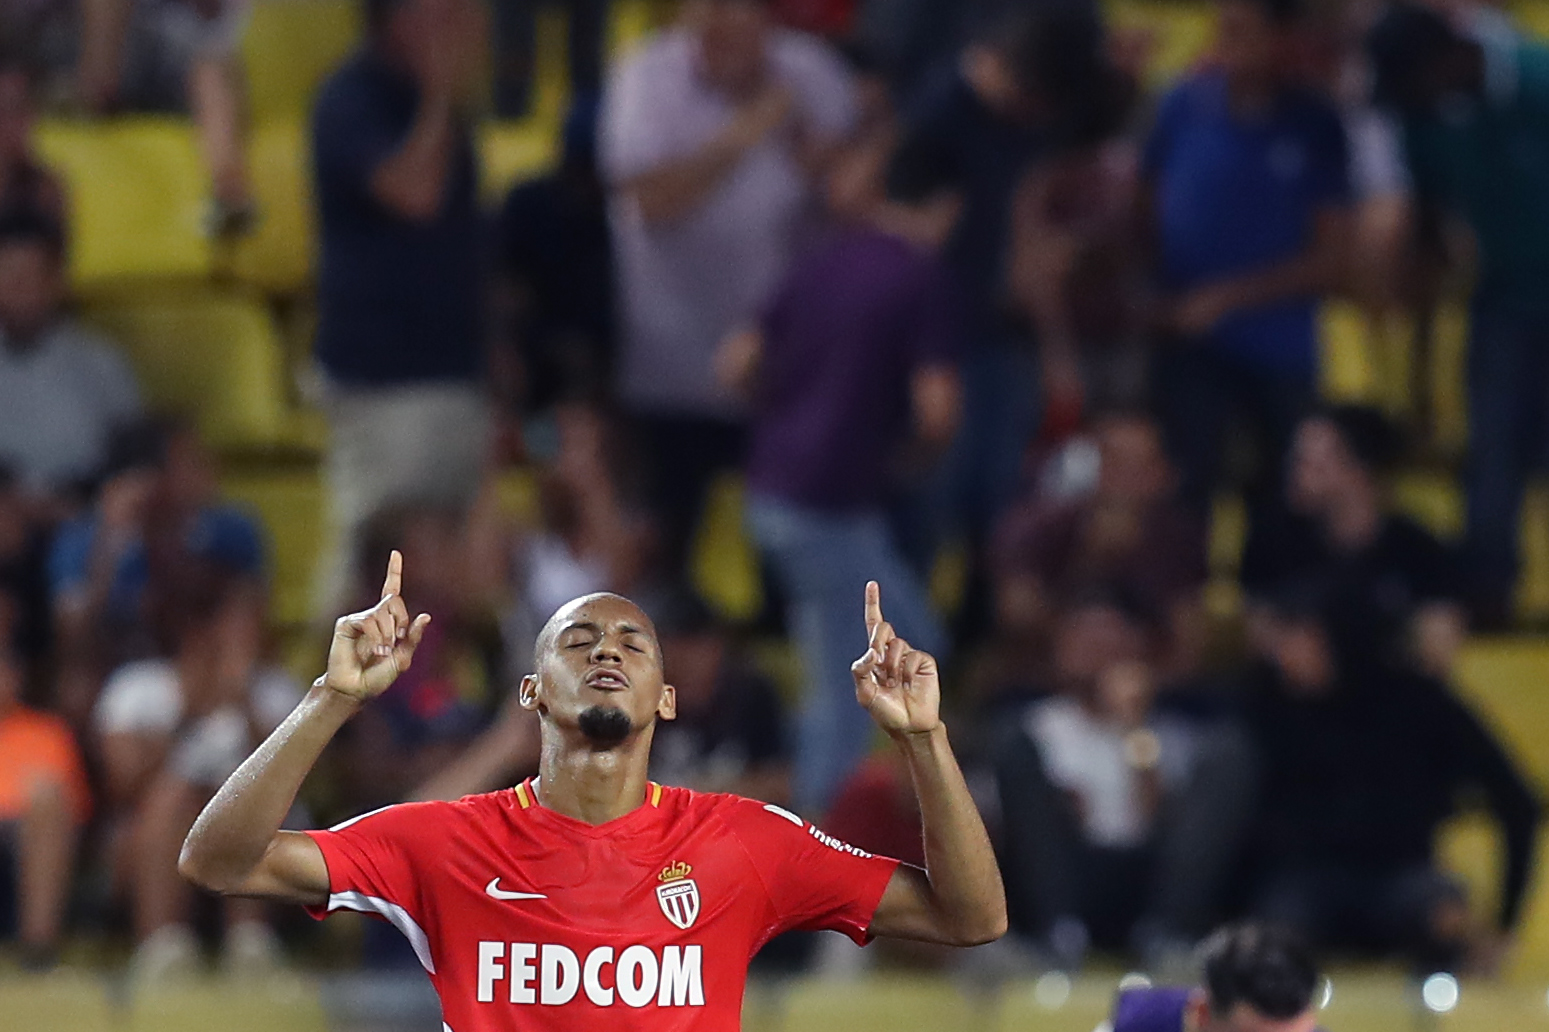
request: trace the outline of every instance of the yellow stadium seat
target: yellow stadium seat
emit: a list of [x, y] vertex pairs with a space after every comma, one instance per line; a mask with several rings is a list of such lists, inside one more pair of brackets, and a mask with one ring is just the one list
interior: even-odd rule
[[1161, 87], [1196, 64], [1209, 48], [1214, 33], [1214, 5], [1187, 0], [1156, 2], [1152, 0], [1107, 0], [1104, 6], [1111, 26], [1118, 33], [1139, 35], [1149, 41], [1149, 61], [1145, 73], [1151, 88]]
[[125, 347], [151, 405], [191, 414], [206, 440], [218, 448], [266, 448], [284, 441], [288, 415], [283, 357], [270, 315], [262, 305], [247, 299], [201, 296], [99, 306], [88, 310], [86, 319], [114, 336]]
[[1374, 403], [1378, 401], [1378, 386], [1369, 328], [1364, 313], [1353, 304], [1333, 302], [1323, 306], [1320, 315], [1320, 375], [1322, 396], [1334, 401]]
[[307, 123], [298, 118], [261, 124], [251, 133], [248, 148], [250, 174], [260, 218], [252, 233], [234, 244], [229, 255], [229, 273], [236, 279], [270, 293], [285, 294], [304, 290], [314, 278], [317, 250]]
[[718, 480], [711, 490], [693, 546], [691, 561], [693, 583], [700, 595], [726, 619], [738, 622], [754, 619], [764, 604], [758, 555], [745, 530], [743, 521], [744, 491], [740, 477], [728, 475]]
[[[1456, 688], [1507, 747], [1541, 794], [1549, 795], [1549, 690], [1549, 644], [1526, 639], [1476, 641], [1462, 651], [1455, 675]], [[1443, 854], [1472, 882], [1489, 887], [1496, 886], [1500, 847], [1492, 828], [1476, 818], [1468, 818], [1449, 829], [1443, 840]], [[1512, 970], [1520, 975], [1549, 976], [1549, 878], [1539, 876], [1531, 893]], [[1539, 872], [1549, 858], [1549, 844], [1541, 843]], [[1481, 890], [1487, 904], [1493, 888]]]
[[70, 194], [72, 243], [71, 272], [77, 289], [90, 293], [125, 282], [152, 279], [203, 279], [211, 270], [211, 247], [203, 231], [208, 179], [191, 127], [185, 121], [167, 118], [136, 117], [97, 123], [49, 122], [39, 128], [39, 147], [44, 158], [64, 175]]
[[261, 124], [271, 119], [291, 120], [307, 116], [317, 87], [355, 47], [362, 34], [361, 0], [260, 0], [253, 4], [241, 44], [250, 109], [255, 122]]
[[480, 128], [478, 142], [482, 164], [482, 186], [486, 201], [496, 204], [515, 183], [541, 175], [550, 170], [558, 159], [557, 128], [538, 119], [528, 119], [519, 122], [505, 121], [487, 123]]
[[1400, 510], [1443, 539], [1458, 539], [1465, 529], [1465, 516], [1463, 499], [1458, 483], [1452, 477], [1435, 473], [1409, 472], [1399, 476], [1393, 484], [1393, 501]]
[[1538, 37], [1549, 37], [1549, 4], [1541, 0], [1528, 0], [1511, 5], [1509, 9], [1511, 16], [1526, 33]]
[[223, 495], [255, 514], [263, 524], [271, 550], [272, 610], [278, 624], [296, 627], [307, 622], [311, 614], [311, 598], [315, 568], [326, 522], [324, 490], [319, 473], [313, 468], [290, 470], [228, 473], [222, 480]]

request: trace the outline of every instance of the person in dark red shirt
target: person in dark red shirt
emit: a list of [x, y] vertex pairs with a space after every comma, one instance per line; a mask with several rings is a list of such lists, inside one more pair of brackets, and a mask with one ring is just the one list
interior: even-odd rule
[[863, 943], [879, 935], [958, 945], [990, 942], [1006, 930], [1005, 896], [990, 844], [940, 721], [937, 664], [891, 631], [874, 581], [866, 591], [867, 651], [854, 665], [857, 700], [898, 744], [913, 777], [924, 825], [925, 870], [849, 846], [777, 806], [664, 786], [646, 780], [655, 722], [675, 716], [675, 691], [663, 681], [660, 646], [650, 621], [634, 603], [614, 594], [587, 595], [560, 608], [538, 637], [535, 672], [520, 683], [520, 702], [541, 717], [540, 776], [494, 794], [386, 807], [320, 833], [278, 830], [304, 778], [339, 727], [408, 668], [430, 617], [411, 618], [400, 594], [402, 557], [394, 551], [379, 605], [337, 621], [326, 670], [302, 704], [223, 786], [193, 826], [178, 863], [183, 876], [213, 891], [305, 904], [316, 917], [340, 909], [377, 914], [403, 931], [436, 986], [447, 1030], [737, 1029], [749, 958], [774, 935], [790, 929], [832, 929]]

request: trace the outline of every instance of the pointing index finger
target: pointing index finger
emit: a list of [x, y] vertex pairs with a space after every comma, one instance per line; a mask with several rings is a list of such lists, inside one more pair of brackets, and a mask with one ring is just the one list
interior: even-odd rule
[[384, 599], [401, 593], [402, 555], [398, 550], [394, 549], [390, 554], [387, 571], [382, 590], [382, 595]]
[[877, 627], [884, 621], [880, 605], [880, 587], [876, 581], [869, 581], [866, 586], [865, 593], [865, 618], [868, 640], [874, 639]]

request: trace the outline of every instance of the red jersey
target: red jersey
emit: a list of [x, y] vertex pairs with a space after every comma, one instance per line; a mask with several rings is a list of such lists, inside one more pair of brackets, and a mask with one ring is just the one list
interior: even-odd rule
[[451, 1032], [501, 1032], [505, 1030], [737, 1030], [748, 964], [755, 952], [774, 935], [792, 929], [841, 931], [862, 944], [897, 862], [848, 846], [781, 808], [737, 797], [650, 784], [642, 807], [596, 827], [538, 805], [529, 782], [512, 789], [448, 802], [411, 803], [388, 807], [311, 835], [321, 849], [329, 870], [330, 898], [313, 916], [343, 909], [370, 913], [390, 921], [409, 939], [440, 996], [445, 1026]]

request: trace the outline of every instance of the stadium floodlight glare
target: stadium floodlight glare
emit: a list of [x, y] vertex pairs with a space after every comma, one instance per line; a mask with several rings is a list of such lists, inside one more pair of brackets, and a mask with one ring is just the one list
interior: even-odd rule
[[1446, 973], [1436, 973], [1428, 977], [1424, 982], [1421, 989], [1421, 999], [1426, 1008], [1438, 1014], [1451, 1012], [1458, 1005], [1460, 994], [1459, 983], [1455, 977]]

